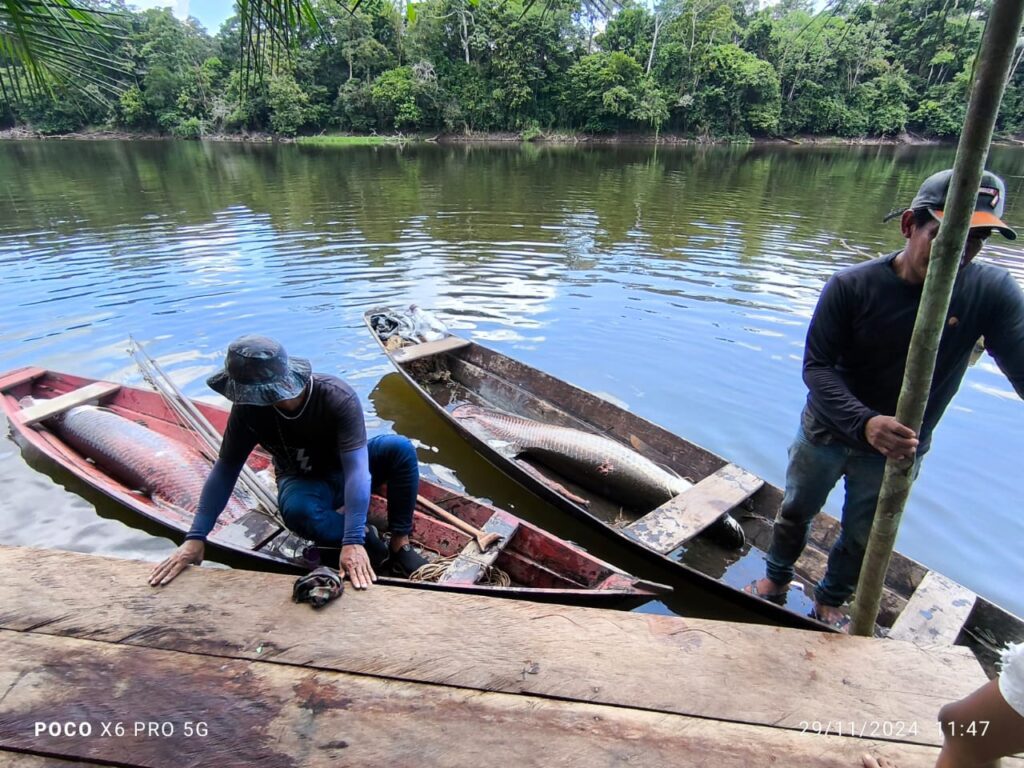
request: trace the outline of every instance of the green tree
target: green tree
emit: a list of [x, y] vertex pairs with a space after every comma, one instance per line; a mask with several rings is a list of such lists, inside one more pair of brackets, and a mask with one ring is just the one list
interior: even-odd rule
[[638, 62], [629, 55], [619, 52], [598, 52], [584, 57], [570, 68], [564, 97], [566, 110], [575, 124], [588, 131], [602, 132], [620, 128], [633, 113], [638, 103], [643, 72]]

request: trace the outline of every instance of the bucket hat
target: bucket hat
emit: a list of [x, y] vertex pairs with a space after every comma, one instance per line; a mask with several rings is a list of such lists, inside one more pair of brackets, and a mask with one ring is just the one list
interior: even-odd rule
[[307, 359], [290, 357], [280, 343], [271, 338], [255, 335], [247, 335], [234, 340], [228, 348], [223, 370], [207, 378], [208, 386], [234, 403], [254, 405], [268, 405], [300, 395], [311, 379], [311, 365]]

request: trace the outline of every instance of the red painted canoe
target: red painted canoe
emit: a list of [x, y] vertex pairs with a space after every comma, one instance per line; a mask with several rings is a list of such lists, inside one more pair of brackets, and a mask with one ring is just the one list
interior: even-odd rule
[[[449, 488], [422, 479], [419, 495], [479, 529], [502, 531], [502, 541], [488, 552], [494, 566], [510, 576], [511, 586], [493, 586], [472, 581], [480, 575], [472, 563], [482, 558], [470, 535], [418, 508], [415, 515], [413, 542], [429, 557], [463, 556], [460, 568], [450, 567], [447, 581], [417, 582], [382, 576], [379, 583], [561, 603], [633, 607], [670, 591], [670, 587], [638, 579], [514, 515]], [[124, 474], [59, 436], [55, 421], [75, 406], [90, 404], [127, 419], [149, 431], [155, 441], [170, 439], [173, 446], [187, 445], [188, 455], [201, 450], [199, 437], [182, 423], [157, 392], [32, 367], [19, 369], [0, 376], [2, 405], [13, 435], [127, 509], [164, 526], [169, 531], [180, 535], [189, 529], [194, 511], [142, 492], [125, 480]], [[260, 562], [301, 572], [316, 564], [307, 558], [311, 544], [284, 528], [236, 492], [234, 514], [223, 514], [208, 544]], [[196, 407], [218, 431], [224, 431], [228, 410], [196, 401]], [[370, 520], [384, 526], [385, 500], [374, 495], [371, 505]], [[269, 466], [269, 458], [257, 450], [248, 461], [251, 469], [257, 473]]]

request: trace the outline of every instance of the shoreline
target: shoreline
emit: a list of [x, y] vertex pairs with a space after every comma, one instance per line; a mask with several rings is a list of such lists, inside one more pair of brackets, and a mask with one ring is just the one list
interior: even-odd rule
[[[907, 133], [892, 137], [850, 137], [803, 135], [788, 137], [690, 137], [673, 134], [656, 135], [647, 133], [592, 134], [557, 132], [542, 134], [528, 140], [515, 132], [465, 133], [357, 135], [349, 134], [316, 134], [308, 136], [288, 137], [265, 133], [222, 133], [206, 135], [198, 139], [184, 139], [161, 133], [99, 129], [59, 134], [42, 134], [23, 127], [0, 130], [0, 141], [35, 140], [64, 141], [188, 141], [263, 144], [304, 144], [311, 146], [330, 143], [330, 138], [341, 137], [339, 145], [369, 145], [419, 143], [458, 144], [501, 144], [635, 146], [696, 146], [739, 145], [766, 146], [928, 146], [956, 145], [952, 140], [926, 138]], [[993, 139], [993, 144], [1016, 146], [1024, 145], [1024, 141], [1013, 138]]]

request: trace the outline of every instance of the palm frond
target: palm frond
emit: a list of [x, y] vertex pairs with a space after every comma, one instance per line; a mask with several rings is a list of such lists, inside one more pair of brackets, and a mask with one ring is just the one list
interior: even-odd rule
[[103, 99], [118, 95], [121, 89], [121, 77], [130, 70], [130, 64], [118, 58], [113, 51], [114, 44], [123, 37], [119, 14], [91, 8], [82, 0], [0, 0], [0, 105], [40, 93], [52, 92], [53, 85], [69, 85], [87, 81], [97, 87], [87, 91], [90, 97]]
[[240, 27], [241, 69], [244, 75], [241, 85], [245, 93], [254, 82], [261, 82], [268, 71], [272, 73], [278, 68], [282, 59], [289, 56], [293, 39], [305, 29], [320, 29], [311, 0], [236, 0]]

